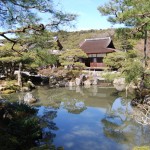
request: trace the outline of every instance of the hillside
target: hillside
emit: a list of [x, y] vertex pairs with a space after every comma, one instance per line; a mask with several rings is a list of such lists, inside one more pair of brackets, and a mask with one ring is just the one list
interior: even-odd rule
[[[142, 39], [142, 35], [140, 36], [139, 37], [131, 34], [129, 30], [128, 35], [128, 37], [126, 37], [125, 38], [124, 33], [119, 33], [119, 36], [117, 33], [115, 29], [108, 29], [102, 30], [103, 29], [99, 30], [88, 30], [82, 31], [84, 30], [72, 32], [60, 31], [56, 33], [54, 33], [54, 36], [58, 36], [59, 39], [63, 47], [63, 49], [74, 49], [79, 48], [79, 44], [85, 40], [86, 39], [91, 38], [95, 38], [110, 37], [112, 38], [115, 48], [119, 50], [128, 49], [126, 50], [134, 49], [139, 51], [140, 55], [144, 57], [144, 51], [143, 53], [144, 45], [144, 40]], [[148, 46], [147, 50], [148, 58], [150, 58], [150, 35], [148, 41], [147, 47]], [[126, 31], [125, 29], [125, 33], [126, 35]], [[148, 63], [150, 64], [150, 60]]]
[[[115, 29], [112, 28], [112, 29], [89, 30], [73, 31], [75, 32], [60, 31], [56, 33], [54, 33], [54, 36], [58, 36], [58, 37], [60, 41], [63, 46], [64, 49], [71, 49], [78, 48], [80, 43], [85, 39], [92, 38], [98, 38], [107, 37], [111, 37], [113, 41], [116, 48], [121, 50], [121, 46], [123, 42], [125, 44], [126, 41], [121, 37], [125, 35], [120, 35], [118, 36]], [[143, 39], [138, 37], [138, 38], [131, 35], [126, 39], [129, 43], [133, 45], [133, 47], [141, 51], [143, 48], [144, 43]], [[149, 38], [148, 45], [148, 49], [150, 49], [150, 40]]]
[[104, 30], [90, 30], [82, 31], [84, 30], [72, 32], [60, 31], [59, 32], [54, 34], [54, 36], [58, 36], [60, 41], [63, 46], [64, 49], [72, 49], [79, 48], [79, 44], [83, 41], [85, 40], [83, 39], [93, 38], [108, 37], [109, 37], [109, 36], [113, 38], [113, 36], [115, 32], [115, 30], [113, 29], [108, 29]]
[[[143, 55], [144, 44], [144, 40], [142, 39], [141, 39], [136, 43], [135, 48], [135, 49], [140, 50], [138, 51], [142, 54], [140, 55]], [[148, 46], [147, 50], [147, 54], [150, 59], [150, 39], [149, 37], [147, 44], [147, 48]]]

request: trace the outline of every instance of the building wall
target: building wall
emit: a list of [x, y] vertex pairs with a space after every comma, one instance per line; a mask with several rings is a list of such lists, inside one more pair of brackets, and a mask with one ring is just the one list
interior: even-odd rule
[[88, 67], [94, 67], [95, 66], [96, 67], [104, 65], [103, 64], [103, 57], [89, 57], [81, 60], [83, 61], [81, 62], [86, 63], [84, 64]]

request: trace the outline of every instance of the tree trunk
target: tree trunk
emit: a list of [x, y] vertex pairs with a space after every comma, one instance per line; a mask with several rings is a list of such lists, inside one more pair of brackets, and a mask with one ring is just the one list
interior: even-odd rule
[[146, 68], [147, 64], [147, 25], [146, 25], [144, 33], [145, 34], [144, 41], [144, 65]]

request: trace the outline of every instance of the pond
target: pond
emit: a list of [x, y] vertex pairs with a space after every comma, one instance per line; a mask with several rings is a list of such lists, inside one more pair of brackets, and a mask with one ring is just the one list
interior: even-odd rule
[[[43, 138], [40, 142], [41, 145], [49, 145], [53, 144], [57, 147], [62, 147], [66, 150], [113, 150], [111, 149], [120, 150], [130, 150], [137, 146], [150, 146], [150, 131], [149, 127], [141, 125], [135, 122], [129, 114], [132, 109], [129, 102], [130, 100], [117, 96], [115, 89], [110, 87], [104, 88], [98, 86], [86, 87], [88, 88], [81, 87], [77, 87], [50, 89], [46, 87], [39, 87], [31, 93], [40, 100], [34, 105], [38, 110], [38, 115], [40, 119], [43, 130]], [[21, 100], [25, 93], [18, 94], [13, 94], [9, 96], [12, 98]]]

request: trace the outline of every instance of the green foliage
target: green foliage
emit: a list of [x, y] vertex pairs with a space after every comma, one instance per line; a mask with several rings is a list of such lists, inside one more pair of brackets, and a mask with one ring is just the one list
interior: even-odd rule
[[103, 29], [98, 30], [84, 30], [72, 32], [62, 31], [62, 30], [58, 32], [52, 34], [55, 36], [58, 36], [60, 41], [63, 46], [64, 49], [75, 49], [79, 48], [79, 44], [85, 40], [85, 39], [94, 38], [105, 37], [112, 36], [114, 33], [114, 29]]
[[139, 39], [143, 38], [143, 33], [141, 32], [137, 32], [133, 33], [133, 28], [117, 28], [116, 30], [115, 28], [114, 40], [113, 38], [116, 49], [123, 51], [133, 50]]
[[81, 71], [77, 70], [70, 70], [72, 71], [68, 71], [66, 74], [66, 77], [71, 79], [75, 79], [77, 76], [78, 78], [81, 73]]
[[149, 146], [135, 146], [134, 145], [133, 150], [149, 150], [150, 148]]
[[131, 50], [126, 53], [126, 57], [127, 59], [131, 59], [131, 61], [134, 57], [136, 60], [137, 58], [142, 59], [142, 58], [138, 52], [139, 51], [133, 50]]
[[113, 82], [115, 78], [117, 78], [121, 75], [116, 73], [113, 73], [109, 72], [111, 73], [107, 72], [101, 76], [104, 78], [109, 82]]
[[17, 57], [12, 56], [8, 57], [4, 57], [0, 58], [0, 62], [6, 63], [11, 62], [20, 62], [21, 61], [21, 57]]
[[13, 78], [14, 74], [15, 67], [19, 65], [19, 64], [22, 60], [21, 54], [20, 52], [21, 46], [18, 44], [13, 47], [17, 50], [13, 51], [11, 50], [12, 44], [8, 42], [6, 43], [2, 46], [0, 46], [0, 72], [7, 77], [9, 77]]
[[112, 69], [118, 69], [122, 68], [125, 63], [127, 59], [131, 59], [131, 62], [133, 58], [139, 58], [140, 60], [140, 57], [137, 51], [133, 50], [131, 50], [127, 52], [118, 51], [113, 53], [106, 54], [108, 55], [104, 57], [104, 63], [109, 67]]
[[115, 29], [115, 39], [120, 42], [117, 44], [117, 49], [124, 51], [130, 50], [133, 49], [133, 44], [128, 40], [133, 37], [130, 35], [134, 35], [132, 34], [131, 33], [131, 29], [127, 28], [119, 28]]
[[150, 74], [146, 74], [148, 75], [145, 75], [144, 84], [144, 86], [150, 89]]
[[57, 50], [58, 49], [56, 40], [55, 41], [51, 33], [52, 32], [49, 32], [46, 30], [43, 31], [41, 31], [34, 34], [30, 34], [29, 36], [29, 33], [24, 34], [22, 33], [18, 34], [18, 36], [17, 36], [20, 40], [20, 42], [23, 46], [24, 44], [24, 49], [29, 50], [35, 50], [36, 48], [47, 49], [54, 48], [54, 46]]
[[118, 69], [122, 67], [122, 64], [125, 60], [126, 57], [125, 54], [126, 56], [125, 52], [118, 51], [120, 52], [116, 52], [107, 54], [107, 56], [105, 56], [103, 60], [106, 65], [112, 69]]
[[20, 88], [17, 84], [16, 86], [17, 81], [15, 80], [10, 80], [12, 81], [7, 81], [6, 83], [6, 87], [4, 88], [16, 91], [19, 91]]
[[7, 95], [15, 92], [15, 90], [11, 89], [6, 89], [2, 91], [1, 92], [1, 93]]
[[[137, 52], [138, 51], [131, 50], [127, 52], [117, 52], [109, 54], [104, 58], [104, 63], [109, 66], [109, 67], [113, 69], [116, 68], [114, 69], [119, 69], [120, 73], [121, 71], [121, 76], [125, 77], [125, 79], [128, 84], [132, 82], [137, 84], [138, 81], [142, 76], [144, 72], [144, 70], [141, 59]], [[108, 77], [106, 76], [110, 81], [111, 77], [111, 76], [109, 77], [108, 75]]]
[[[119, 24], [123, 24], [128, 27], [133, 27], [133, 31], [132, 34], [136, 32], [135, 31], [139, 33], [140, 31], [144, 36], [144, 57], [144, 65], [147, 66], [147, 52], [146, 52], [148, 48], [147, 47], [147, 38], [148, 40], [147, 31], [149, 31], [150, 29], [150, 20], [149, 13], [150, 15], [149, 9], [150, 5], [150, 1], [144, 0], [138, 1], [140, 0], [112, 0], [114, 1], [109, 1], [102, 6], [101, 5], [98, 9], [102, 15], [110, 16], [108, 17], [108, 21], [114, 24], [119, 23]], [[125, 45], [127, 46], [126, 43]]]
[[49, 65], [56, 64], [58, 59], [58, 56], [56, 55], [51, 54], [45, 51], [39, 51], [41, 52], [37, 52], [36, 54], [34, 63], [31, 65], [35, 64], [36, 65], [39, 67], [40, 66], [44, 66]]
[[36, 68], [40, 66], [51, 65], [56, 63], [58, 59], [58, 56], [56, 55], [51, 54], [50, 51], [52, 49], [59, 49], [58, 45], [56, 40], [54, 40], [50, 32], [46, 31], [40, 32], [40, 34], [33, 34], [29, 37], [27, 37], [27, 35], [22, 34], [22, 35], [18, 37], [22, 39], [21, 42], [24, 46], [24, 49], [26, 49], [26, 53], [23, 54], [23, 62], [25, 63], [29, 63], [31, 67]]
[[[21, 26], [22, 28], [22, 26], [35, 25], [39, 24], [42, 22], [41, 14], [46, 14], [47, 18], [49, 20], [53, 18], [53, 21], [49, 22], [51, 23], [51, 26], [55, 27], [61, 25], [66, 25], [70, 21], [74, 21], [74, 20], [76, 17], [76, 15], [72, 14], [63, 13], [63, 12], [58, 10], [54, 4], [52, 0], [14, 0], [11, 0], [7, 1], [0, 1], [0, 5], [3, 11], [0, 12], [1, 16], [0, 25], [6, 27], [8, 24], [8, 26], [13, 28], [14, 29]], [[17, 27], [16, 25], [17, 23]]]
[[[1, 149], [22, 149], [22, 150], [31, 148], [32, 147], [35, 145], [35, 140], [37, 140], [41, 135], [41, 131], [38, 120], [34, 115], [36, 112], [36, 110], [32, 108], [25, 104], [14, 103], [2, 102], [0, 100], [0, 117], [1, 121], [0, 128], [0, 145]], [[8, 143], [6, 144], [3, 143]]]
[[61, 55], [59, 58], [59, 60], [61, 64], [61, 65], [66, 66], [73, 66], [79, 68], [83, 68], [84, 66], [84, 64], [76, 61], [80, 60], [78, 59], [81, 58], [87, 58], [86, 52], [85, 54], [81, 49], [72, 49], [70, 50], [65, 50]]
[[141, 61], [137, 59], [133, 59], [131, 60], [127, 60], [123, 66], [122, 71], [123, 74], [127, 83], [132, 83], [130, 82], [137, 83], [138, 83], [138, 81], [141, 77], [143, 75], [144, 69]]
[[[58, 48], [56, 41], [52, 38], [50, 32], [44, 31], [39, 35], [33, 35], [27, 38], [27, 36], [25, 35], [18, 36], [18, 38], [22, 39], [20, 40], [20, 44], [15, 45], [15, 51], [12, 51], [11, 46], [12, 48], [12, 44], [8, 43], [8, 42], [3, 45], [5, 46], [1, 46], [0, 49], [0, 54], [1, 58], [0, 59], [0, 65], [2, 68], [1, 74], [2, 72], [7, 77], [11, 76], [11, 78], [14, 74], [14, 70], [17, 69], [18, 69], [19, 63], [22, 62], [23, 66], [22, 70], [23, 69], [29, 70], [31, 69], [35, 69], [39, 67], [40, 66], [44, 66], [49, 65], [56, 64], [58, 60], [58, 56], [50, 53], [49, 50], [52, 49]], [[11, 69], [11, 73], [10, 71]]]
[[102, 6], [101, 5], [98, 9], [102, 15], [107, 15], [109, 16], [108, 21], [112, 23], [123, 23], [127, 26], [134, 26], [142, 28], [145, 23], [148, 23], [150, 20], [149, 16], [148, 18], [149, 12], [149, 10], [150, 2], [146, 0], [140, 0], [142, 1], [136, 0], [135, 1], [129, 0], [113, 0], [115, 1], [110, 1]]
[[20, 51], [20, 46], [18, 45], [15, 46], [16, 51], [15, 52], [11, 50], [12, 44], [8, 42], [9, 43], [6, 43], [2, 46], [0, 46], [0, 62], [18, 62], [22, 59], [20, 58], [22, 57], [18, 56], [18, 53], [16, 53]]
[[137, 83], [138, 81], [142, 76], [144, 72], [144, 68], [142, 63], [141, 58], [137, 52], [138, 51], [136, 51], [130, 50], [132, 51], [128, 51], [126, 54], [126, 59], [124, 64], [123, 62], [122, 68], [121, 70], [123, 74], [125, 77], [126, 82], [129, 83], [134, 82], [132, 83]]
[[[54, 56], [47, 53], [47, 50], [52, 48], [57, 49], [57, 45], [56, 41], [52, 40], [52, 37], [49, 32], [46, 31], [46, 27], [50, 30], [57, 29], [63, 26], [69, 26], [76, 19], [77, 15], [65, 13], [57, 9], [52, 0], [24, 0], [26, 1], [18, 0], [12, 0], [8, 1], [0, 1], [1, 10], [0, 15], [1, 17], [0, 24], [2, 28], [5, 27], [5, 32], [0, 32], [0, 36], [1, 36], [10, 42], [12, 42], [12, 44], [4, 42], [4, 46], [0, 47], [0, 69], [3, 68], [0, 71], [3, 74], [7, 77], [13, 78], [13, 72], [20, 62], [24, 63], [22, 67], [37, 67], [40, 65], [44, 65], [56, 63], [57, 57]], [[41, 17], [40, 18], [41, 14], [45, 14], [45, 16], [49, 21], [48, 25], [43, 24], [43, 21]], [[10, 39], [8, 33], [16, 35], [15, 39]], [[31, 55], [26, 54], [26, 52], [30, 52]], [[7, 31], [7, 26], [10, 31]]]
[[144, 87], [145, 87], [149, 89], [150, 89], [150, 69], [146, 69], [144, 72], [144, 80], [143, 84], [144, 82]]

